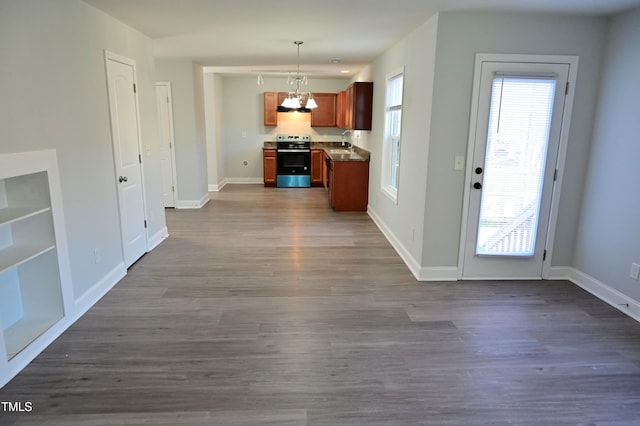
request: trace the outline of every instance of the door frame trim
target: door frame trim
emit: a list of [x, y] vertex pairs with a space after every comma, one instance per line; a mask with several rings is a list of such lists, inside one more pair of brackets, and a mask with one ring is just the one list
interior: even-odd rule
[[[132, 67], [133, 71], [133, 78], [136, 89], [134, 94], [137, 125], [138, 153], [142, 159], [142, 139], [140, 115], [138, 91], [139, 85], [137, 78], [137, 70], [136, 61], [131, 59], [104, 49], [105, 80], [107, 84], [107, 105], [109, 109], [109, 125], [111, 130], [111, 111], [109, 93], [109, 82], [108, 61], [112, 60]], [[115, 182], [117, 181], [116, 154], [114, 143], [114, 137], [112, 133], [111, 138], [114, 172], [113, 179], [116, 191], [121, 240], [121, 246], [123, 262], [126, 262], [123, 233], [123, 223], [122, 214], [120, 206], [120, 199], [118, 191], [118, 186]], [[140, 160], [139, 166], [141, 177], [142, 206], [145, 220], [148, 225], [148, 213], [146, 199], [146, 192], [144, 162]], [[149, 233], [149, 228], [147, 224], [144, 230], [145, 246], [145, 252], [150, 252]]]
[[553, 257], [553, 251], [559, 207], [560, 196], [564, 174], [564, 170], [573, 105], [578, 65], [579, 60], [578, 56], [558, 55], [499, 54], [493, 54], [477, 53], [475, 59], [472, 99], [467, 150], [467, 155], [460, 236], [457, 280], [467, 279], [463, 275], [467, 237], [467, 228], [469, 217], [469, 203], [473, 166], [472, 161], [475, 145], [475, 136], [478, 123], [478, 116], [480, 92], [481, 68], [484, 62], [565, 64], [569, 65], [568, 81], [569, 89], [565, 99], [565, 104], [561, 120], [559, 148], [556, 166], [558, 171], [557, 178], [553, 187], [549, 223], [546, 233], [545, 248], [547, 254], [542, 269], [542, 280], [550, 277], [550, 270]]
[[170, 141], [172, 145], [171, 152], [172, 174], [173, 185], [174, 187], [173, 194], [174, 208], [177, 208], [178, 200], [178, 189], [176, 167], [175, 151], [176, 145], [175, 145], [174, 122], [172, 102], [172, 89], [170, 81], [155, 81], [156, 91], [158, 86], [166, 86], [169, 100], [168, 103], [169, 125]]

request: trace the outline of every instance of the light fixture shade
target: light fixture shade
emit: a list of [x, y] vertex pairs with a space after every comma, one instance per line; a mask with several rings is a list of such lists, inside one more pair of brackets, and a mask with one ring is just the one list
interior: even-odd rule
[[292, 96], [294, 95], [290, 95], [285, 98], [285, 99], [281, 105], [282, 106], [286, 108], [295, 109], [297, 109], [301, 107], [300, 103], [299, 98]]
[[313, 109], [318, 107], [318, 106], [311, 94], [308, 99], [305, 107], [308, 109]]

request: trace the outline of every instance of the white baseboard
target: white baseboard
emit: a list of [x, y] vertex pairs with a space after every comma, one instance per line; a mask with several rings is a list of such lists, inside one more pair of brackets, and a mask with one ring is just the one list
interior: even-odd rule
[[457, 281], [458, 267], [422, 267], [395, 235], [386, 225], [377, 213], [368, 206], [367, 213], [399, 255], [417, 280], [420, 281]]
[[547, 276], [543, 276], [543, 279], [550, 280], [571, 280], [573, 268], [569, 267], [550, 267]]
[[211, 192], [218, 192], [224, 188], [228, 182], [228, 179], [224, 178], [220, 183], [216, 184], [209, 184], [208, 187], [208, 191]]
[[71, 315], [71, 323], [76, 321], [94, 305], [126, 275], [127, 270], [123, 261], [114, 268], [82, 295], [75, 300], [75, 307], [74, 311]]
[[367, 213], [399, 255], [417, 280], [420, 281], [457, 281], [458, 267], [422, 267], [395, 235], [386, 225], [377, 213], [368, 206]]
[[226, 178], [225, 181], [225, 185], [226, 183], [233, 184], [263, 184], [264, 182], [263, 178]]
[[421, 267], [418, 280], [423, 281], [458, 281], [458, 268], [454, 266], [455, 267]]
[[209, 196], [208, 191], [201, 199], [197, 200], [178, 200], [176, 204], [176, 209], [197, 209], [201, 208], [206, 205], [209, 200]]
[[399, 240], [387, 226], [377, 213], [368, 206], [367, 213], [395, 250], [407, 266], [416, 279], [420, 281], [421, 267], [419, 263], [409, 252]]
[[156, 248], [158, 245], [168, 237], [168, 230], [166, 226], [151, 236], [148, 240], [148, 248], [147, 252], [149, 252]]
[[617, 309], [639, 322], [640, 322], [640, 302], [629, 297], [612, 287], [584, 273], [573, 268], [567, 268], [570, 272], [570, 281]]

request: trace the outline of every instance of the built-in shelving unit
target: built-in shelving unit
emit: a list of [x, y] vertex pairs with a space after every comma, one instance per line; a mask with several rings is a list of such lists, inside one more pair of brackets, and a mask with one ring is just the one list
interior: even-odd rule
[[29, 350], [45, 333], [65, 317], [65, 300], [69, 298], [70, 285], [62, 209], [55, 152], [50, 150], [29, 153], [0, 155], [0, 380], [7, 370], [15, 369], [12, 363], [16, 357], [22, 365], [31, 360], [39, 351]]

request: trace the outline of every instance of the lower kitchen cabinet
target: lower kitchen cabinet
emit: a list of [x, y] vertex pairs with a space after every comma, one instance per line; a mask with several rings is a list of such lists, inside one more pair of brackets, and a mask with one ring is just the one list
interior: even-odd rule
[[368, 203], [369, 161], [328, 161], [327, 164], [329, 200], [331, 206], [337, 211], [366, 211]]
[[323, 175], [323, 169], [325, 161], [325, 155], [324, 150], [317, 150], [315, 149], [311, 151], [311, 186], [323, 186], [324, 182]]
[[276, 186], [277, 184], [277, 168], [276, 149], [263, 149], [263, 178], [265, 187]]

